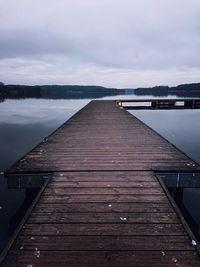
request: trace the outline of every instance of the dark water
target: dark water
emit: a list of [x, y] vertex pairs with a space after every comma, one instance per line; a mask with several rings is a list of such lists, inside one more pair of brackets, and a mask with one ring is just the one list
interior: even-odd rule
[[200, 191], [199, 187], [197, 188], [193, 188], [188, 187], [184, 188], [169, 188], [169, 190], [171, 194], [185, 218], [193, 232], [193, 233], [199, 242], [200, 242], [200, 211], [199, 207], [200, 199]]
[[[2, 172], [9, 168], [12, 164], [39, 143], [44, 137], [48, 135], [68, 119], [82, 107], [90, 101], [88, 100], [53, 100], [25, 99], [23, 100], [7, 100], [0, 104], [0, 172]], [[2, 174], [0, 174], [0, 252], [6, 244], [9, 238], [12, 236], [13, 232], [23, 217], [26, 211], [39, 191], [39, 186], [37, 185], [32, 188], [25, 189], [7, 178]]]
[[[86, 99], [78, 100], [53, 100], [31, 99], [26, 99], [22, 100], [10, 100], [0, 103], [0, 171], [2, 172], [9, 168], [15, 161], [21, 157], [41, 141], [44, 137], [48, 135], [90, 101]], [[139, 118], [149, 125], [174, 144], [189, 155], [195, 160], [200, 162], [200, 144], [199, 140], [200, 126], [200, 111], [196, 110], [188, 111], [183, 110], [181, 111], [137, 111], [131, 112]], [[0, 173], [0, 250], [3, 248], [27, 209], [39, 191], [39, 186], [33, 186], [25, 189], [18, 183], [9, 180]], [[182, 199], [181, 204], [184, 208], [188, 218], [192, 218], [192, 222], [195, 227], [195, 233], [199, 233], [200, 219], [200, 212], [198, 208], [198, 203], [200, 203], [200, 193], [198, 188], [184, 188], [182, 193], [177, 193], [178, 197], [174, 196], [178, 203]], [[123, 95], [114, 98], [122, 99]], [[136, 98], [136, 96], [129, 96], [129, 98]]]
[[[184, 152], [194, 160], [200, 163], [200, 110], [170, 110], [166, 111], [132, 111], [130, 112], [136, 116], [151, 127], [168, 140]], [[199, 206], [200, 200], [200, 175], [196, 174], [199, 182], [194, 185], [191, 185], [191, 181], [182, 187], [175, 185], [173, 186], [166, 183], [166, 185], [173, 198], [184, 216], [186, 220], [193, 232], [198, 241], [200, 242], [200, 210]], [[192, 174], [185, 174], [188, 179]], [[170, 174], [170, 179], [174, 180], [173, 179]]]

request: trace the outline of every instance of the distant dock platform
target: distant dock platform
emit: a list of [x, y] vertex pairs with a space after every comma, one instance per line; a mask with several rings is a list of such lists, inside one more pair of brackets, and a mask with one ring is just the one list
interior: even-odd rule
[[121, 106], [127, 109], [136, 110], [167, 110], [172, 109], [176, 110], [191, 109], [200, 109], [200, 99], [198, 98], [189, 98], [191, 99], [186, 98], [180, 99], [181, 98], [173, 99], [164, 99], [160, 98], [162, 99], [134, 99], [132, 100], [128, 99], [120, 100], [116, 101], [117, 105]]
[[45, 175], [49, 177], [44, 184], [34, 202], [30, 208], [0, 258], [2, 267], [46, 267], [50, 266], [69, 267], [171, 267], [200, 267], [199, 245], [177, 207], [170, 196], [158, 173], [171, 172], [200, 172], [200, 166], [185, 154], [157, 133], [134, 116], [128, 113], [118, 101], [91, 101], [58, 129], [8, 170], [7, 176], [13, 176], [11, 182], [16, 183], [16, 179]]

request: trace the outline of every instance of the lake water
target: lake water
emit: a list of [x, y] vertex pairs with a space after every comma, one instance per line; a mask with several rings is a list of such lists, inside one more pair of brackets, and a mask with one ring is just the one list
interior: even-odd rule
[[[2, 172], [9, 168], [14, 162], [25, 154], [41, 141], [44, 137], [48, 135], [90, 101], [89, 99], [75, 100], [62, 100], [24, 99], [22, 100], [6, 100], [0, 104], [0, 171]], [[186, 153], [195, 160], [200, 162], [200, 144], [199, 140], [200, 126], [200, 110], [183, 110], [179, 111], [170, 110], [166, 111], [129, 111], [150, 126]], [[15, 186], [10, 185], [6, 177], [1, 172], [0, 177], [0, 250], [4, 247], [32, 201], [40, 188], [19, 189]], [[200, 223], [200, 209], [197, 207], [200, 202], [200, 193], [198, 188], [184, 188], [181, 193], [182, 205], [189, 214], [186, 216], [195, 227], [194, 231], [198, 238]], [[178, 189], [172, 193], [176, 194], [177, 202], [181, 201], [180, 200]], [[125, 95], [111, 98], [111, 97], [104, 99], [120, 99], [125, 98]], [[135, 96], [126, 96], [128, 98], [139, 98]]]

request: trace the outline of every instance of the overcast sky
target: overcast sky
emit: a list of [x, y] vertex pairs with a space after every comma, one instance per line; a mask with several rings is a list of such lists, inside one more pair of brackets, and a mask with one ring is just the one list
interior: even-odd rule
[[174, 85], [182, 83], [200, 82], [200, 0], [57, 0], [0, 0], [0, 80], [6, 83], [35, 84], [93, 84], [116, 88], [161, 85]]

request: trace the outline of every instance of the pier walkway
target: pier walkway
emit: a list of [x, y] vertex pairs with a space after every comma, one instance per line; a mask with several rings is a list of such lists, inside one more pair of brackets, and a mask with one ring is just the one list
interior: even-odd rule
[[13, 238], [1, 258], [2, 267], [39, 267], [56, 266], [63, 267], [175, 267], [200, 267], [199, 246], [176, 206], [156, 173], [171, 171], [175, 172], [184, 171], [192, 172], [200, 170], [200, 166], [186, 155], [142, 122], [112, 101], [92, 101], [12, 167], [8, 172], [19, 176], [23, 174], [32, 175], [40, 173], [50, 174], [50, 178], [44, 185]]

